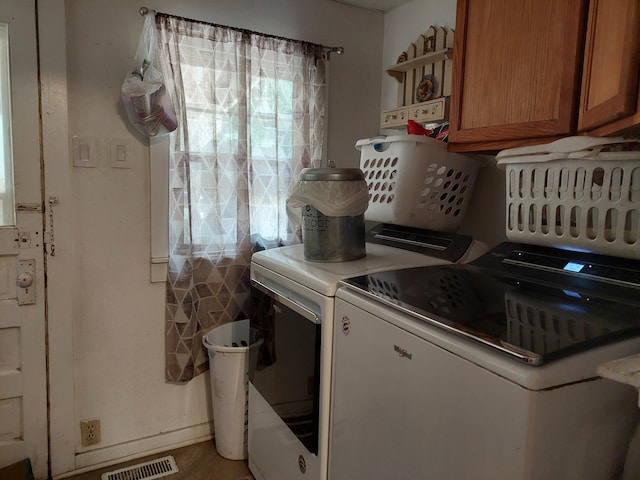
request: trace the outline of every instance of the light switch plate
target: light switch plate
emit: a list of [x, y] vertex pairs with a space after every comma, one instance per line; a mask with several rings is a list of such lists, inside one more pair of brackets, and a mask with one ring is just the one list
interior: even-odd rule
[[134, 154], [135, 150], [135, 144], [132, 139], [124, 138], [110, 138], [110, 148], [111, 168], [132, 168]]
[[97, 167], [98, 163], [98, 159], [97, 142], [96, 137], [90, 136], [85, 137], [73, 136], [72, 139], [73, 161], [74, 167]]

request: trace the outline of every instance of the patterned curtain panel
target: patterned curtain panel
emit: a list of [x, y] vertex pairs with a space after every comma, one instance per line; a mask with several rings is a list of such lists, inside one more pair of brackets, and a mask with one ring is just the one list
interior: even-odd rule
[[320, 167], [325, 123], [325, 64], [323, 47], [316, 45], [159, 14], [156, 14], [166, 86], [175, 104], [179, 127], [171, 136], [170, 186], [170, 256], [167, 289], [166, 329], [166, 380], [183, 384], [209, 368], [207, 353], [202, 346], [202, 336], [213, 327], [250, 316], [249, 273], [250, 257], [254, 250], [301, 242], [300, 219], [287, 216], [286, 201], [303, 167]]

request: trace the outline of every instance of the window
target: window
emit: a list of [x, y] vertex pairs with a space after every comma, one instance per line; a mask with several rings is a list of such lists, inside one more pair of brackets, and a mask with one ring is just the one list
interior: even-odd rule
[[[213, 326], [250, 316], [252, 308], [248, 285], [251, 255], [254, 249], [301, 241], [300, 218], [288, 215], [286, 202], [301, 169], [321, 165], [324, 133], [325, 89], [324, 50], [322, 46], [159, 14], [155, 15], [160, 41], [160, 69], [164, 76], [164, 85], [174, 103], [179, 127], [171, 135], [166, 162], [152, 167], [152, 175], [160, 165], [167, 166], [168, 215], [163, 220], [153, 213], [152, 229], [167, 222], [167, 296], [165, 348], [167, 381], [182, 383], [208, 369], [208, 359], [201, 346], [202, 333]], [[155, 244], [152, 248], [152, 277], [161, 273], [162, 255]], [[152, 205], [162, 191], [152, 184]]]
[[166, 87], [175, 103], [180, 124], [176, 133], [171, 136], [169, 178], [170, 249], [175, 253], [221, 254], [235, 258], [239, 244], [244, 244], [247, 235], [261, 239], [270, 244], [285, 244], [300, 241], [299, 220], [287, 215], [286, 200], [299, 171], [304, 167], [320, 166], [324, 129], [324, 50], [321, 46], [158, 14], [156, 18], [162, 45]]
[[0, 226], [15, 226], [15, 206], [13, 186], [13, 167], [11, 126], [12, 122], [11, 115], [10, 79], [9, 64], [8, 39], [8, 26], [5, 24], [0, 24], [0, 127], [1, 131], [0, 136]]

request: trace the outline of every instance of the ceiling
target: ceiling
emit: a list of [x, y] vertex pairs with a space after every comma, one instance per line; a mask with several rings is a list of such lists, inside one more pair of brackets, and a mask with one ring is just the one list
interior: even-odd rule
[[360, 7], [365, 8], [387, 12], [395, 8], [410, 2], [412, 0], [333, 0], [335, 1]]

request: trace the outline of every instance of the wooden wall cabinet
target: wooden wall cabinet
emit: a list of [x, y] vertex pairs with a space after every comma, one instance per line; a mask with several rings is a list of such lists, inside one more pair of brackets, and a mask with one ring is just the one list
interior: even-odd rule
[[640, 110], [638, 100], [638, 72], [640, 64], [640, 37], [638, 33], [640, 5], [637, 0], [549, 0], [458, 0], [450, 120], [449, 151], [495, 151], [512, 147], [544, 143], [569, 135], [581, 133], [597, 136], [611, 135], [640, 123]]
[[640, 124], [640, 102], [639, 84], [640, 58], [640, 2], [636, 0], [591, 0], [589, 10], [587, 34], [586, 39], [578, 131], [598, 136], [606, 136], [615, 134]]

